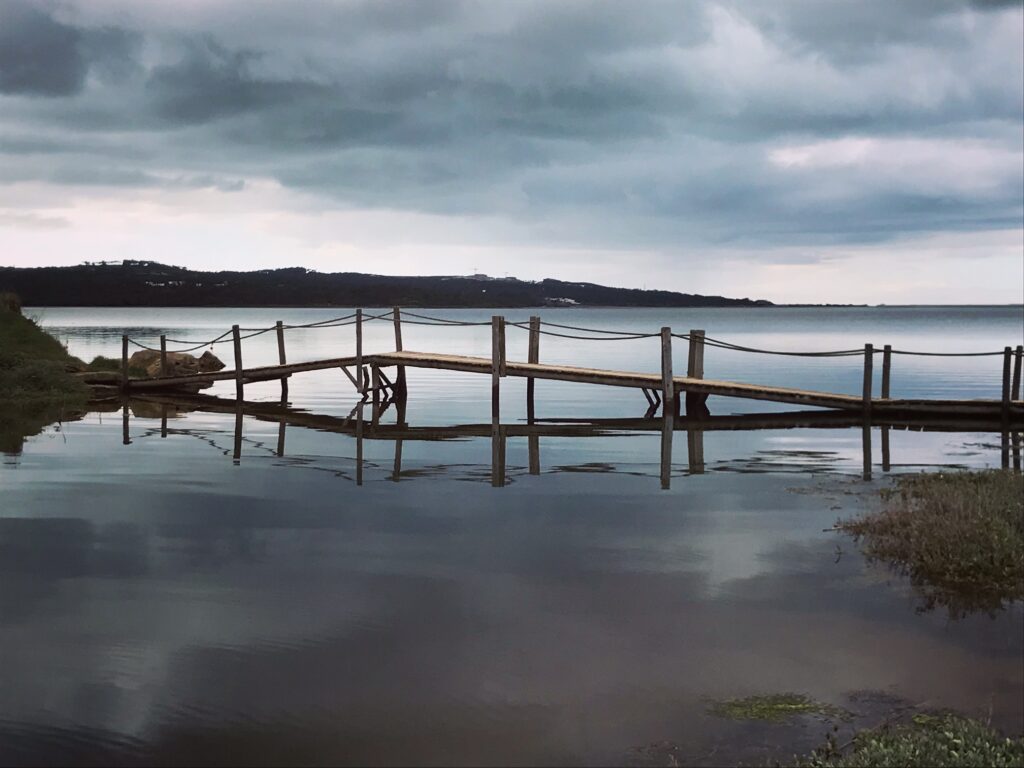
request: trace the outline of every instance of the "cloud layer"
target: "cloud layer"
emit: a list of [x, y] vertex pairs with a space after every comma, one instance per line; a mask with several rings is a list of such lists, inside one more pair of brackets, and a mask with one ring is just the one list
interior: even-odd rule
[[[466, 271], [463, 257], [438, 257], [443, 248], [485, 249], [501, 273], [577, 277], [581, 259], [614, 282], [640, 284], [633, 271], [642, 265], [648, 282], [693, 290], [684, 275], [741, 262], [755, 269], [797, 261], [808, 266], [801, 291], [814, 289], [814, 267], [861, 249], [984, 232], [1005, 232], [1001, 246], [978, 263], [994, 277], [1019, 263], [1024, 206], [1022, 3], [886, 2], [817, 3], [659, 2], [470, 3], [453, 0], [386, 2], [32, 2], [0, 0], [0, 195], [5, 251], [21, 262], [81, 260], [75, 249], [119, 259], [118, 239], [92, 239], [76, 222], [104, 220], [151, 238], [163, 216], [185, 217], [190, 225], [176, 236], [182, 263], [245, 265], [247, 255], [223, 250], [224, 242], [255, 228], [281, 242], [256, 258], [325, 268], [403, 271], [393, 251], [420, 255], [418, 272]], [[357, 211], [385, 226], [382, 234], [348, 226]], [[41, 240], [39, 221], [67, 222]], [[723, 273], [716, 292], [728, 292], [736, 277]], [[568, 250], [578, 257], [553, 263], [549, 254]]]

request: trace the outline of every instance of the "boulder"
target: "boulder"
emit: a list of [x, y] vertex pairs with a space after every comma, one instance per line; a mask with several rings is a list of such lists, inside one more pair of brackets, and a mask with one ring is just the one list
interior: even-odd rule
[[[187, 353], [167, 352], [167, 375], [181, 375], [212, 372], [222, 370], [225, 366], [223, 362], [209, 351], [205, 351], [199, 358]], [[160, 355], [159, 351], [141, 350], [132, 355], [129, 361], [129, 366], [144, 369], [149, 377], [161, 376], [161, 366]]]

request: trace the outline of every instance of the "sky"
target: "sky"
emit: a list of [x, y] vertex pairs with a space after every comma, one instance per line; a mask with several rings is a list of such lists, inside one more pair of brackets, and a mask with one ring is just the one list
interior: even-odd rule
[[202, 269], [259, 269], [286, 266], [393, 274], [468, 274], [563, 279], [790, 302], [909, 303], [1019, 303], [1024, 301], [1024, 3], [938, 0], [782, 0], [635, 2], [403, 0], [29, 0], [0, 0], [0, 266], [38, 266], [144, 258]]

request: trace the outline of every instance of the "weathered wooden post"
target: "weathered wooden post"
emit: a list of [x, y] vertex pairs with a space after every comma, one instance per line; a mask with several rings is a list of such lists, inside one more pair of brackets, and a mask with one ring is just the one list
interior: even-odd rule
[[1004, 348], [1003, 357], [1002, 390], [1002, 413], [1004, 422], [1008, 421], [1011, 396], [1011, 370], [1013, 350], [1008, 346]]
[[161, 432], [160, 436], [162, 439], [167, 437], [168, 423], [168, 404], [162, 404], [161, 409]]
[[500, 380], [502, 373], [503, 345], [504, 338], [503, 329], [503, 316], [492, 316], [492, 359], [491, 363], [492, 385], [492, 485], [496, 487], [502, 484], [503, 478], [498, 476], [501, 470], [500, 419]]
[[864, 351], [864, 361], [863, 384], [862, 394], [863, 408], [865, 419], [870, 419], [872, 402], [873, 380], [873, 354], [874, 352], [872, 344], [865, 344]]
[[703, 474], [705, 471], [703, 430], [688, 426], [687, 433], [688, 464], [690, 474]]
[[127, 445], [131, 444], [129, 426], [129, 402], [127, 398], [124, 398], [123, 402], [122, 417], [122, 431], [123, 445]]
[[160, 335], [160, 368], [161, 376], [167, 377], [168, 373], [167, 357], [166, 342], [166, 335]]
[[[393, 314], [396, 352], [403, 352], [403, 346], [400, 307], [393, 307]], [[397, 367], [395, 383], [393, 389], [396, 395], [400, 395], [406, 391], [406, 371], [405, 366], [399, 365]]]
[[881, 399], [890, 399], [891, 364], [892, 354], [892, 349], [891, 345], [887, 344], [883, 346], [883, 360], [881, 384]]
[[863, 477], [866, 481], [871, 479], [872, 452], [871, 439], [871, 415], [873, 384], [873, 356], [874, 352], [872, 344], [865, 344], [864, 351], [864, 365], [862, 398], [863, 406], [862, 440], [863, 462]]
[[287, 421], [287, 415], [281, 414], [279, 421], [279, 427], [276, 454], [279, 457], [283, 457], [285, 452], [285, 444]]
[[128, 347], [129, 343], [127, 335], [122, 335], [122, 350], [121, 373], [121, 391], [126, 392], [128, 388]]
[[[883, 346], [883, 360], [881, 384], [881, 399], [886, 400], [890, 399], [891, 393], [891, 371], [892, 349], [891, 345], [887, 344]], [[887, 426], [881, 426], [881, 440], [882, 468], [885, 473], [891, 471], [890, 440], [890, 428]]]
[[362, 363], [363, 356], [362, 339], [362, 309], [358, 308], [356, 311], [355, 334], [356, 338], [356, 369], [357, 389], [361, 396], [365, 394], [366, 385], [365, 376]]
[[240, 330], [238, 325], [232, 325], [232, 334], [234, 351], [235, 369], [236, 399], [240, 404], [244, 399], [243, 367], [241, 345]]
[[1022, 359], [1024, 359], [1024, 346], [1019, 345], [1016, 347], [1012, 381], [1012, 389], [1011, 398], [1014, 400], [1021, 400], [1021, 394]]
[[[691, 329], [689, 333], [687, 377], [691, 378], [702, 379], [704, 374], [704, 368], [705, 330]], [[686, 415], [706, 415], [707, 394], [686, 392]], [[678, 395], [676, 395], [675, 407], [678, 414], [679, 408]]]
[[666, 489], [670, 488], [672, 445], [675, 414], [673, 407], [674, 389], [671, 328], [664, 326], [661, 330], [661, 365], [662, 377], [663, 417], [661, 451], [661, 488]]
[[[531, 316], [529, 322], [528, 361], [529, 364], [539, 364], [540, 325], [540, 317], [536, 316]], [[535, 379], [532, 375], [527, 378], [527, 410], [528, 424], [533, 424], [535, 419]]]
[[[276, 331], [278, 350], [279, 364], [284, 367], [287, 363], [283, 322], [279, 319], [276, 323]], [[287, 399], [288, 391], [288, 376], [282, 376], [280, 380], [282, 403]]]

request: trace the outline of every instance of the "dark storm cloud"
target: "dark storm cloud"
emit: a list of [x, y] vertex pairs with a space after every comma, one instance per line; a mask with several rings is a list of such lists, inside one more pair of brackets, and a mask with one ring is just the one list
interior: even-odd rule
[[[548, 239], [654, 245], [755, 240], [770, 244], [882, 239], [901, 233], [1019, 226], [1023, 208], [1019, 161], [1022, 96], [1021, 3], [912, 2], [618, 3], [309, 2], [297, 3], [223, 1], [199, 4], [4, 4], [0, 13], [0, 153], [7, 155], [0, 180], [149, 186], [162, 180], [270, 178], [313, 195], [324, 206], [367, 206], [457, 215], [496, 214]], [[1001, 159], [936, 178], [929, 170], [971, 141]], [[811, 160], [775, 161], [779, 148], [850, 139], [875, 142], [839, 163], [845, 146], [812, 151]]]

